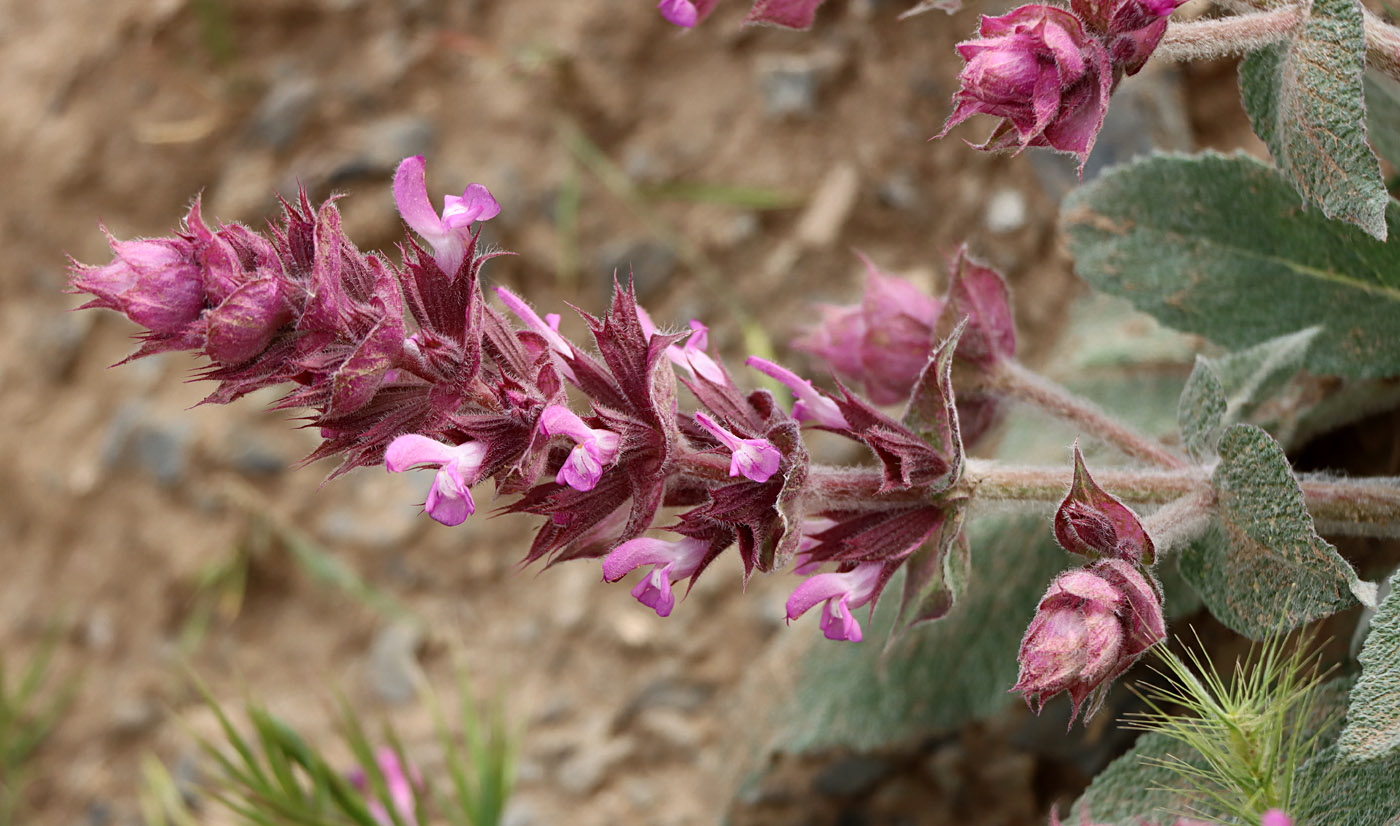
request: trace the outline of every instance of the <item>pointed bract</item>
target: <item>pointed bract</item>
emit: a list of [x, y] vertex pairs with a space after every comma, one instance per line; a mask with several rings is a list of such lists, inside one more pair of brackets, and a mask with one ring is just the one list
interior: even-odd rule
[[1074, 447], [1075, 471], [1070, 491], [1057, 510], [1054, 519], [1054, 532], [1057, 542], [1068, 551], [1093, 558], [1111, 557], [1151, 566], [1155, 558], [1153, 543], [1136, 514], [1119, 500], [1100, 488], [1093, 480], [1084, 464], [1083, 457], [1076, 443]]

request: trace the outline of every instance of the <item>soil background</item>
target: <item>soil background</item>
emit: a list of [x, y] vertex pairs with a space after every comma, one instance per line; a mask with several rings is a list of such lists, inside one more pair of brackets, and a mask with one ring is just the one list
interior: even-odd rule
[[[213, 732], [187, 676], [191, 669], [227, 704], [253, 696], [352, 767], [334, 732], [333, 694], [339, 688], [367, 719], [390, 718], [425, 772], [434, 771], [430, 721], [412, 688], [422, 678], [447, 695], [459, 663], [484, 697], [499, 692], [525, 734], [511, 824], [710, 824], [730, 808], [723, 779], [744, 719], [728, 698], [775, 634], [816, 634], [815, 623], [782, 624], [788, 578], [758, 578], [743, 591], [738, 566], [717, 566], [668, 620], [660, 620], [586, 563], [517, 571], [533, 528], [527, 519], [484, 515], [448, 530], [417, 513], [429, 476], [362, 470], [321, 486], [329, 465], [292, 469], [316, 442], [263, 393], [228, 407], [195, 407], [207, 390], [189, 380], [197, 363], [175, 353], [108, 370], [132, 349], [133, 327], [110, 313], [67, 313], [65, 258], [104, 264], [108, 255], [99, 222], [118, 238], [169, 234], [200, 192], [207, 216], [260, 226], [301, 183], [316, 201], [337, 191], [349, 236], [392, 257], [402, 232], [388, 184], [399, 159], [423, 152], [434, 199], [474, 181], [488, 185], [504, 209], [485, 229], [487, 241], [520, 254], [491, 261], [485, 274], [548, 309], [602, 311], [615, 273], [634, 275], [642, 302], [666, 326], [702, 318], [731, 366], [740, 364], [757, 328], [768, 330], [781, 358], [804, 364], [785, 344], [814, 315], [813, 301], [854, 302], [863, 274], [853, 250], [936, 291], [946, 256], [963, 240], [1012, 279], [1027, 360], [1052, 339], [1077, 286], [1054, 235], [1055, 202], [1074, 172], [1045, 153], [992, 157], [967, 148], [986, 123], [930, 143], [947, 114], [960, 63], [953, 48], [993, 6], [899, 21], [900, 2], [828, 0], [810, 33], [740, 28], [745, 2], [727, 0], [704, 26], [685, 34], [664, 23], [649, 0], [46, 0], [0, 0], [0, 175], [6, 194], [0, 225], [0, 580], [0, 647], [8, 663], [24, 663], [52, 627], [62, 632], [51, 681], [77, 685], [76, 701], [35, 759], [20, 823], [138, 825], [142, 756], [155, 754], [191, 792], [201, 823], [229, 823], [227, 814], [199, 798], [195, 732]], [[941, 793], [917, 770], [876, 809], [815, 796], [771, 823], [1038, 823], [1088, 778], [1053, 773], [980, 732], [959, 741], [968, 771]], [[1144, 135], [1175, 148], [1256, 146], [1233, 94], [1233, 67], [1222, 64], [1125, 83], [1125, 130], [1104, 136], [1097, 166], [1136, 150]], [[310, 567], [287, 550], [298, 541], [314, 555]], [[616, 174], [589, 165], [593, 148]], [[940, 793], [958, 806], [925, 804]]]

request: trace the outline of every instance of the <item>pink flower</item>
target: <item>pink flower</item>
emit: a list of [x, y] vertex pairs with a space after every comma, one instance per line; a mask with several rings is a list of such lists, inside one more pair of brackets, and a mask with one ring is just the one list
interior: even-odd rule
[[710, 544], [707, 540], [685, 537], [678, 541], [668, 541], [646, 537], [640, 537], [620, 544], [605, 557], [603, 564], [604, 580], [614, 583], [633, 570], [645, 565], [653, 565], [652, 569], [632, 590], [631, 594], [643, 604], [653, 609], [661, 617], [668, 617], [675, 605], [675, 598], [672, 588], [673, 583], [691, 577], [700, 569], [709, 553]]
[[1185, 0], [1090, 0], [1071, 0], [1071, 7], [1086, 23], [1091, 30], [1102, 34], [1115, 69], [1129, 75], [1136, 74], [1146, 62], [1166, 31], [1169, 17]]
[[852, 571], [841, 573], [822, 573], [810, 577], [792, 593], [786, 603], [786, 615], [789, 622], [799, 617], [819, 603], [824, 603], [821, 621], [821, 627], [827, 639], [857, 641], [862, 640], [862, 629], [850, 611], [868, 603], [877, 592], [884, 567], [882, 562], [859, 563]]
[[448, 445], [418, 434], [407, 434], [396, 438], [386, 449], [385, 462], [388, 471], [397, 473], [416, 468], [439, 468], [423, 506], [430, 517], [445, 525], [454, 526], [461, 524], [476, 509], [469, 488], [480, 469], [486, 453], [486, 446], [478, 441], [470, 441], [456, 446]]
[[566, 407], [559, 405], [551, 405], [542, 412], [537, 426], [539, 431], [548, 437], [563, 435], [575, 441], [575, 445], [556, 476], [556, 482], [580, 491], [591, 491], [597, 484], [605, 468], [616, 460], [619, 450], [619, 436], [610, 430], [589, 428], [583, 420]]
[[697, 412], [694, 417], [697, 423], [716, 438], [722, 445], [732, 451], [729, 473], [731, 477], [741, 475], [755, 482], [766, 482], [778, 471], [782, 457], [780, 452], [765, 439], [742, 439], [721, 426], [702, 412]]
[[1285, 812], [1279, 809], [1270, 809], [1263, 814], [1260, 822], [1260, 826], [1292, 826], [1292, 820]]
[[203, 276], [195, 259], [194, 245], [182, 238], [118, 241], [108, 233], [108, 242], [115, 256], [111, 263], [98, 267], [73, 264], [72, 291], [90, 293], [96, 297], [82, 308], [99, 307], [116, 310], [156, 334], [173, 335], [186, 331], [205, 307]]
[[1004, 118], [987, 142], [978, 148], [989, 150], [1031, 146], [1046, 146], [1078, 156], [1082, 168], [1102, 124], [1114, 80], [1111, 59], [1101, 40], [1086, 32], [1084, 24], [1067, 9], [1033, 3], [998, 17], [982, 16], [979, 39], [960, 43], [957, 48], [967, 64], [959, 76], [961, 87], [954, 97], [955, 107], [938, 138], [976, 113]]
[[[416, 794], [424, 788], [424, 781], [416, 766], [410, 764], [406, 773], [395, 750], [383, 746], [376, 753], [376, 762], [385, 782], [390, 802], [399, 820], [408, 826], [415, 826], [418, 822], [416, 815]], [[393, 820], [383, 803], [376, 799], [369, 799], [368, 809], [376, 822], [382, 826], [392, 826]], [[358, 768], [349, 774], [350, 783], [363, 794], [371, 794], [372, 786], [364, 768]]]
[[1020, 646], [1020, 676], [1013, 690], [1022, 691], [1029, 705], [1033, 698], [1038, 709], [1045, 699], [1062, 691], [1069, 692], [1074, 708], [1071, 725], [1085, 699], [1098, 690], [1098, 697], [1091, 705], [1085, 717], [1095, 713], [1108, 684], [1132, 665], [1144, 652], [1165, 638], [1165, 624], [1158, 589], [1134, 565], [1119, 559], [1103, 559], [1088, 568], [1071, 570], [1058, 576], [1047, 590]]
[[796, 398], [793, 408], [793, 417], [800, 421], [809, 422], [832, 429], [849, 430], [850, 425], [834, 401], [817, 391], [810, 381], [802, 378], [793, 372], [770, 361], [752, 355], [745, 362], [750, 366], [778, 381], [790, 389]]
[[475, 221], [486, 221], [500, 213], [500, 206], [485, 187], [475, 183], [468, 185], [461, 196], [445, 196], [441, 217], [433, 208], [427, 192], [425, 176], [425, 159], [421, 156], [413, 156], [402, 161], [396, 172], [393, 186], [395, 201], [405, 223], [426, 240], [433, 249], [435, 262], [450, 277], [455, 276], [464, 259], [467, 246], [472, 236], [470, 225]]
[[660, 0], [657, 7], [662, 15], [668, 22], [683, 28], [692, 28], [697, 22], [698, 12], [694, 3], [689, 0]]
[[846, 379], [864, 381], [868, 397], [877, 404], [893, 404], [907, 400], [926, 364], [933, 346], [934, 327], [943, 303], [927, 295], [907, 280], [884, 273], [862, 254], [867, 274], [865, 294], [859, 307], [821, 307], [823, 318], [796, 346], [825, 360], [834, 372]]
[[496, 292], [502, 303], [524, 323], [528, 329], [539, 335], [544, 339], [555, 356], [555, 364], [563, 375], [571, 380], [575, 376], [566, 361], [573, 356], [572, 346], [557, 332], [561, 318], [558, 314], [551, 313], [542, 318], [522, 299], [503, 287], [497, 287]]

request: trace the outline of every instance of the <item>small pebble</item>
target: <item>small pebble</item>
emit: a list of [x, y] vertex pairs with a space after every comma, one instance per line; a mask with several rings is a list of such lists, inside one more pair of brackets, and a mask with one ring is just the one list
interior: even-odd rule
[[387, 702], [395, 704], [405, 703], [415, 698], [422, 674], [416, 657], [424, 639], [423, 632], [417, 623], [407, 620], [397, 620], [380, 629], [372, 642], [368, 659], [369, 679], [371, 687], [377, 696]]
[[1018, 230], [1026, 224], [1028, 211], [1025, 197], [1020, 191], [1010, 188], [1004, 188], [993, 193], [987, 203], [984, 220], [988, 230], [994, 233], [1004, 233]]

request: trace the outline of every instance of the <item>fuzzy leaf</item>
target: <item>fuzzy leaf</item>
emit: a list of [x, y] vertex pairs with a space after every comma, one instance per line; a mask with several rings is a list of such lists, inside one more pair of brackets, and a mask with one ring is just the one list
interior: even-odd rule
[[[1400, 237], [1382, 244], [1356, 229], [1298, 209], [1298, 195], [1278, 173], [1243, 155], [1228, 157], [1209, 153], [1193, 157], [1158, 155], [1109, 172], [1067, 196], [1061, 218], [1079, 274], [1096, 288], [1121, 296], [1170, 327], [1204, 335], [1229, 348], [1246, 347], [1314, 325], [1322, 325], [1304, 363], [1313, 372], [1365, 379], [1400, 374], [1400, 280]], [[1400, 225], [1400, 206], [1392, 203], [1387, 214], [1391, 225]]]
[[1252, 425], [1236, 424], [1227, 429], [1219, 443], [1220, 462], [1211, 478], [1218, 496], [1218, 518], [1206, 536], [1186, 548], [1180, 561], [1182, 573], [1202, 597], [1212, 614], [1233, 630], [1255, 639], [1328, 615], [1355, 602], [1352, 591], [1363, 584], [1332, 546], [1317, 535], [1300, 489], [1281, 447], [1265, 431]]
[[1346, 725], [1339, 740], [1341, 755], [1348, 760], [1369, 760], [1400, 755], [1400, 571], [1392, 576], [1390, 592], [1372, 620], [1370, 631], [1358, 657], [1362, 670], [1351, 696]]
[[1196, 364], [1184, 388], [1178, 404], [1178, 420], [1182, 443], [1194, 458], [1202, 460], [1214, 455], [1215, 446], [1227, 408], [1226, 391], [1219, 377], [1206, 358], [1198, 356]]
[[1296, 783], [1317, 789], [1317, 795], [1306, 803], [1293, 822], [1324, 824], [1328, 826], [1394, 826], [1400, 819], [1400, 750], [1392, 750], [1384, 757], [1359, 762], [1348, 760], [1338, 743], [1320, 752], [1301, 769]]
[[1178, 410], [1182, 441], [1197, 459], [1213, 457], [1222, 428], [1248, 418], [1260, 404], [1274, 397], [1300, 369], [1312, 342], [1322, 328], [1312, 327], [1293, 334], [1279, 337], [1218, 359], [1199, 357], [1182, 395]]
[[1137, 826], [1144, 822], [1172, 823], [1169, 813], [1183, 810], [1189, 803], [1189, 784], [1171, 767], [1160, 765], [1159, 761], [1178, 760], [1195, 769], [1205, 769], [1206, 760], [1193, 749], [1161, 733], [1152, 732], [1141, 735], [1132, 748], [1099, 773], [1074, 805], [1070, 815], [1063, 822], [1068, 825], [1090, 822], [1104, 826]]
[[1381, 176], [1378, 162], [1367, 143], [1366, 112], [1363, 84], [1366, 44], [1360, 0], [1311, 0], [1306, 18], [1287, 41], [1249, 53], [1240, 66], [1241, 93], [1256, 133], [1265, 141], [1278, 167], [1310, 204], [1320, 207], [1325, 216], [1355, 224], [1377, 239], [1387, 239], [1386, 209], [1390, 199]]
[[904, 565], [906, 573], [900, 606], [887, 646], [893, 645], [897, 638], [910, 629], [924, 623], [944, 618], [966, 589], [971, 563], [968, 540], [961, 530], [963, 513], [959, 507], [913, 554]]
[[1400, 83], [1377, 72], [1368, 72], [1364, 78], [1367, 109], [1367, 131], [1377, 153], [1394, 167], [1400, 170]]

